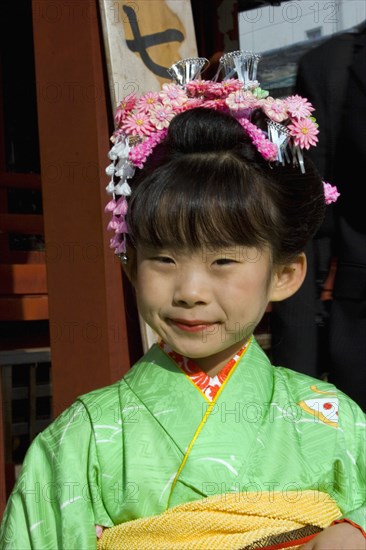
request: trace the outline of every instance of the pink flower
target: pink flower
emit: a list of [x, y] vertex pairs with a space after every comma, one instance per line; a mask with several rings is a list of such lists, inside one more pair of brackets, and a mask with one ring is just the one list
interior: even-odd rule
[[187, 94], [190, 97], [199, 97], [204, 95], [208, 87], [212, 84], [211, 81], [201, 80], [193, 80], [186, 84], [186, 88]]
[[116, 230], [118, 227], [119, 223], [119, 219], [115, 216], [114, 215], [108, 224], [107, 229], [108, 230]]
[[315, 110], [311, 103], [307, 99], [302, 97], [298, 95], [287, 97], [285, 101], [287, 108], [288, 112], [290, 113], [292, 117], [297, 118], [305, 118], [309, 117], [314, 110]]
[[220, 82], [216, 82], [204, 80], [194, 80], [186, 84], [186, 89], [188, 97], [203, 97], [209, 99], [221, 98], [225, 98], [232, 93], [241, 90], [243, 87], [242, 83], [235, 79], [229, 79], [229, 80]]
[[294, 119], [292, 124], [288, 126], [290, 133], [294, 138], [294, 143], [301, 148], [309, 149], [311, 145], [315, 145], [318, 141], [317, 135], [319, 131], [316, 124], [309, 118], [298, 120]]
[[110, 238], [110, 247], [113, 248], [114, 248], [120, 244], [121, 240], [121, 239], [120, 235], [114, 235], [114, 236]]
[[214, 82], [210, 82], [207, 86], [204, 95], [205, 98], [210, 99], [222, 98], [224, 95], [225, 97], [228, 95], [223, 88], [221, 83]]
[[172, 119], [178, 111], [176, 112], [173, 110], [172, 106], [168, 105], [156, 104], [151, 108], [150, 113], [150, 120], [158, 130], [161, 130], [168, 127]]
[[197, 97], [198, 98], [188, 98], [187, 102], [183, 105], [181, 110], [184, 111], [192, 109], [196, 107], [200, 107], [203, 106], [204, 100]]
[[226, 97], [231, 93], [239, 90], [242, 89], [243, 85], [239, 80], [235, 79], [229, 79], [225, 81], [222, 81], [220, 84], [222, 88], [223, 94]]
[[288, 118], [288, 115], [286, 107], [286, 101], [279, 99], [275, 99], [272, 97], [267, 97], [262, 104], [264, 111], [269, 118], [274, 121], [280, 122]]
[[117, 204], [115, 200], [113, 199], [110, 201], [109, 201], [105, 207], [105, 210], [104, 210], [106, 213], [113, 212], [116, 207]]
[[117, 234], [111, 238], [110, 241], [110, 248], [114, 249], [115, 254], [119, 254], [127, 252], [126, 251], [126, 247], [125, 242], [121, 235]]
[[334, 202], [336, 202], [340, 194], [338, 191], [336, 186], [332, 186], [332, 185], [328, 183], [323, 181], [324, 193], [325, 199], [325, 203], [328, 205]]
[[108, 223], [107, 230], [114, 230], [116, 234], [119, 234], [128, 233], [128, 229], [127, 224], [125, 221], [124, 217], [119, 217], [113, 216], [110, 222]]
[[207, 108], [209, 108], [217, 110], [224, 111], [228, 112], [229, 110], [225, 102], [225, 99], [215, 98], [217, 99], [211, 99], [207, 100], [202, 103], [202, 107]]
[[115, 233], [121, 234], [128, 233], [128, 227], [126, 221], [122, 218], [121, 218], [115, 231], [117, 232]]
[[115, 207], [113, 210], [113, 214], [114, 216], [118, 216], [120, 215], [125, 216], [127, 212], [128, 207], [126, 199], [124, 196], [120, 196], [116, 204], [115, 203]]
[[224, 98], [228, 96], [230, 92], [229, 91], [229, 86], [225, 87], [221, 83], [215, 82], [213, 82], [211, 87], [209, 89], [208, 87], [207, 95], [206, 93], [207, 98], [211, 98], [211, 96], [215, 98]]
[[129, 160], [131, 161], [133, 165], [139, 168], [142, 168], [147, 159], [147, 158], [152, 150], [148, 145], [146, 142], [139, 144], [132, 148], [131, 149], [128, 156]]
[[175, 84], [164, 84], [162, 89], [159, 95], [163, 103], [171, 105], [173, 107], [180, 107], [188, 100], [187, 96], [181, 88]]
[[125, 254], [126, 252], [126, 245], [125, 240], [121, 240], [118, 246], [116, 246], [115, 250], [115, 254], [117, 255], [121, 254]]
[[143, 111], [145, 112], [149, 111], [150, 108], [159, 101], [159, 96], [158, 92], [148, 92], [142, 96], [141, 97], [138, 101], [136, 105], [136, 109], [139, 111]]
[[141, 111], [142, 112], [134, 113], [130, 114], [126, 120], [122, 124], [122, 130], [129, 135], [136, 136], [150, 135], [153, 130], [149, 117]]
[[251, 93], [251, 92], [240, 90], [239, 91], [233, 92], [227, 97], [225, 101], [229, 108], [233, 111], [240, 111], [249, 108], [253, 108], [257, 102], [257, 100]]
[[116, 110], [115, 117], [114, 117], [116, 122], [119, 127], [121, 124], [128, 114], [134, 107], [136, 103], [136, 97], [134, 93], [128, 95], [121, 101]]

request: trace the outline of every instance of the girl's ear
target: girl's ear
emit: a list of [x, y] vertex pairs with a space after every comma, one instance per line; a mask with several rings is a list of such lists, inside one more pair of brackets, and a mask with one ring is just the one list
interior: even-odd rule
[[307, 265], [305, 253], [301, 253], [295, 260], [288, 264], [275, 266], [272, 281], [269, 301], [281, 301], [295, 294], [302, 284], [306, 275]]

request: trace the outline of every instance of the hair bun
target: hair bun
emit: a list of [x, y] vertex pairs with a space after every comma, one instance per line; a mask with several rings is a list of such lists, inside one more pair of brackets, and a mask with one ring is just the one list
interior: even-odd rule
[[228, 114], [206, 108], [198, 107], [197, 108], [183, 112], [176, 116], [172, 121], [169, 127], [168, 138], [171, 144], [172, 148], [178, 152], [187, 154], [194, 153], [207, 152], [228, 151], [237, 148], [239, 144], [249, 143], [249, 140], [242, 128], [239, 122]]

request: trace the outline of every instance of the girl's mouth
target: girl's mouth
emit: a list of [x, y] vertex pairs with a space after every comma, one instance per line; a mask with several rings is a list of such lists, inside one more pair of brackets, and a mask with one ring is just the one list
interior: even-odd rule
[[210, 327], [215, 324], [211, 322], [203, 320], [195, 320], [177, 319], [173, 319], [169, 318], [168, 320], [171, 324], [175, 326], [181, 330], [187, 332], [200, 332], [206, 330]]

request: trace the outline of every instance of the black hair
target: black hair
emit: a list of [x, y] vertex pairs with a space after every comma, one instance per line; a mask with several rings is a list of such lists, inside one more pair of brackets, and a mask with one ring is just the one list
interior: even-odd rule
[[310, 160], [305, 160], [306, 173], [302, 174], [299, 168], [290, 164], [269, 163], [262, 158], [238, 121], [228, 114], [209, 109], [199, 107], [179, 114], [172, 120], [166, 139], [155, 148], [144, 168], [133, 180], [127, 220], [129, 228], [129, 238], [132, 245], [151, 245], [157, 247], [181, 247], [197, 248], [204, 244], [215, 247], [226, 247], [240, 245], [262, 249], [269, 245], [274, 263], [285, 263], [303, 251], [307, 242], [313, 237], [322, 222], [325, 206], [322, 180]]

